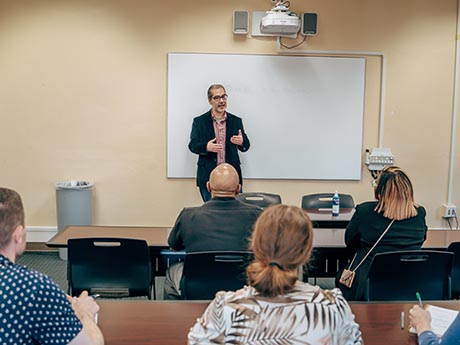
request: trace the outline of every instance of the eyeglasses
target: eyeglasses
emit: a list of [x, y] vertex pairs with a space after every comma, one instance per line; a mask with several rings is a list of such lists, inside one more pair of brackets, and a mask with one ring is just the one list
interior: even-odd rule
[[216, 101], [221, 100], [225, 100], [223, 101], [227, 100], [228, 96], [227, 94], [222, 94], [224, 95], [219, 95], [221, 96], [217, 95], [212, 97], [212, 99]]

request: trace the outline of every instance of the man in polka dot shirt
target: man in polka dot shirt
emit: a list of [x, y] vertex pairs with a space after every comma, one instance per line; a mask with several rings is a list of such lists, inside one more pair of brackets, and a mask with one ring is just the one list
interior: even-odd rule
[[0, 188], [0, 344], [104, 344], [103, 335], [94, 320], [99, 307], [87, 293], [83, 292], [78, 298], [66, 296], [62, 289], [48, 277], [40, 273], [15, 264], [15, 259], [24, 252], [26, 245], [26, 234], [24, 210], [21, 199], [18, 193], [10, 189]]

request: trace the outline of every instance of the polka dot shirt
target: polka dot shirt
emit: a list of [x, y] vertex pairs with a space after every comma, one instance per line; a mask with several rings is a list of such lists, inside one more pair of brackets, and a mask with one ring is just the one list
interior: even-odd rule
[[13, 263], [4, 256], [0, 254], [0, 344], [67, 344], [81, 331], [82, 325], [74, 313], [61, 288], [48, 277], [40, 273]]

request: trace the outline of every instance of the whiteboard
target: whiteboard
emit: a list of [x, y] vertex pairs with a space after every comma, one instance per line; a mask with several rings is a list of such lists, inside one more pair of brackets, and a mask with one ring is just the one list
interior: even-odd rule
[[223, 84], [229, 96], [227, 111], [241, 117], [251, 144], [249, 151], [240, 154], [244, 178], [270, 179], [360, 180], [361, 174], [365, 74], [365, 58], [280, 56], [263, 55], [168, 53], [168, 106], [167, 177], [172, 178], [196, 177], [197, 156], [187, 149], [193, 118], [209, 110], [210, 106], [207, 99], [207, 88], [214, 83]]

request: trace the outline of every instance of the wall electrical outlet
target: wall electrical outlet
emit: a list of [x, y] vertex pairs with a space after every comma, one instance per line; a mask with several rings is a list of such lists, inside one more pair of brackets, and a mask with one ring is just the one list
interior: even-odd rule
[[442, 207], [442, 217], [445, 218], [449, 218], [456, 217], [456, 205], [450, 204], [443, 204]]

